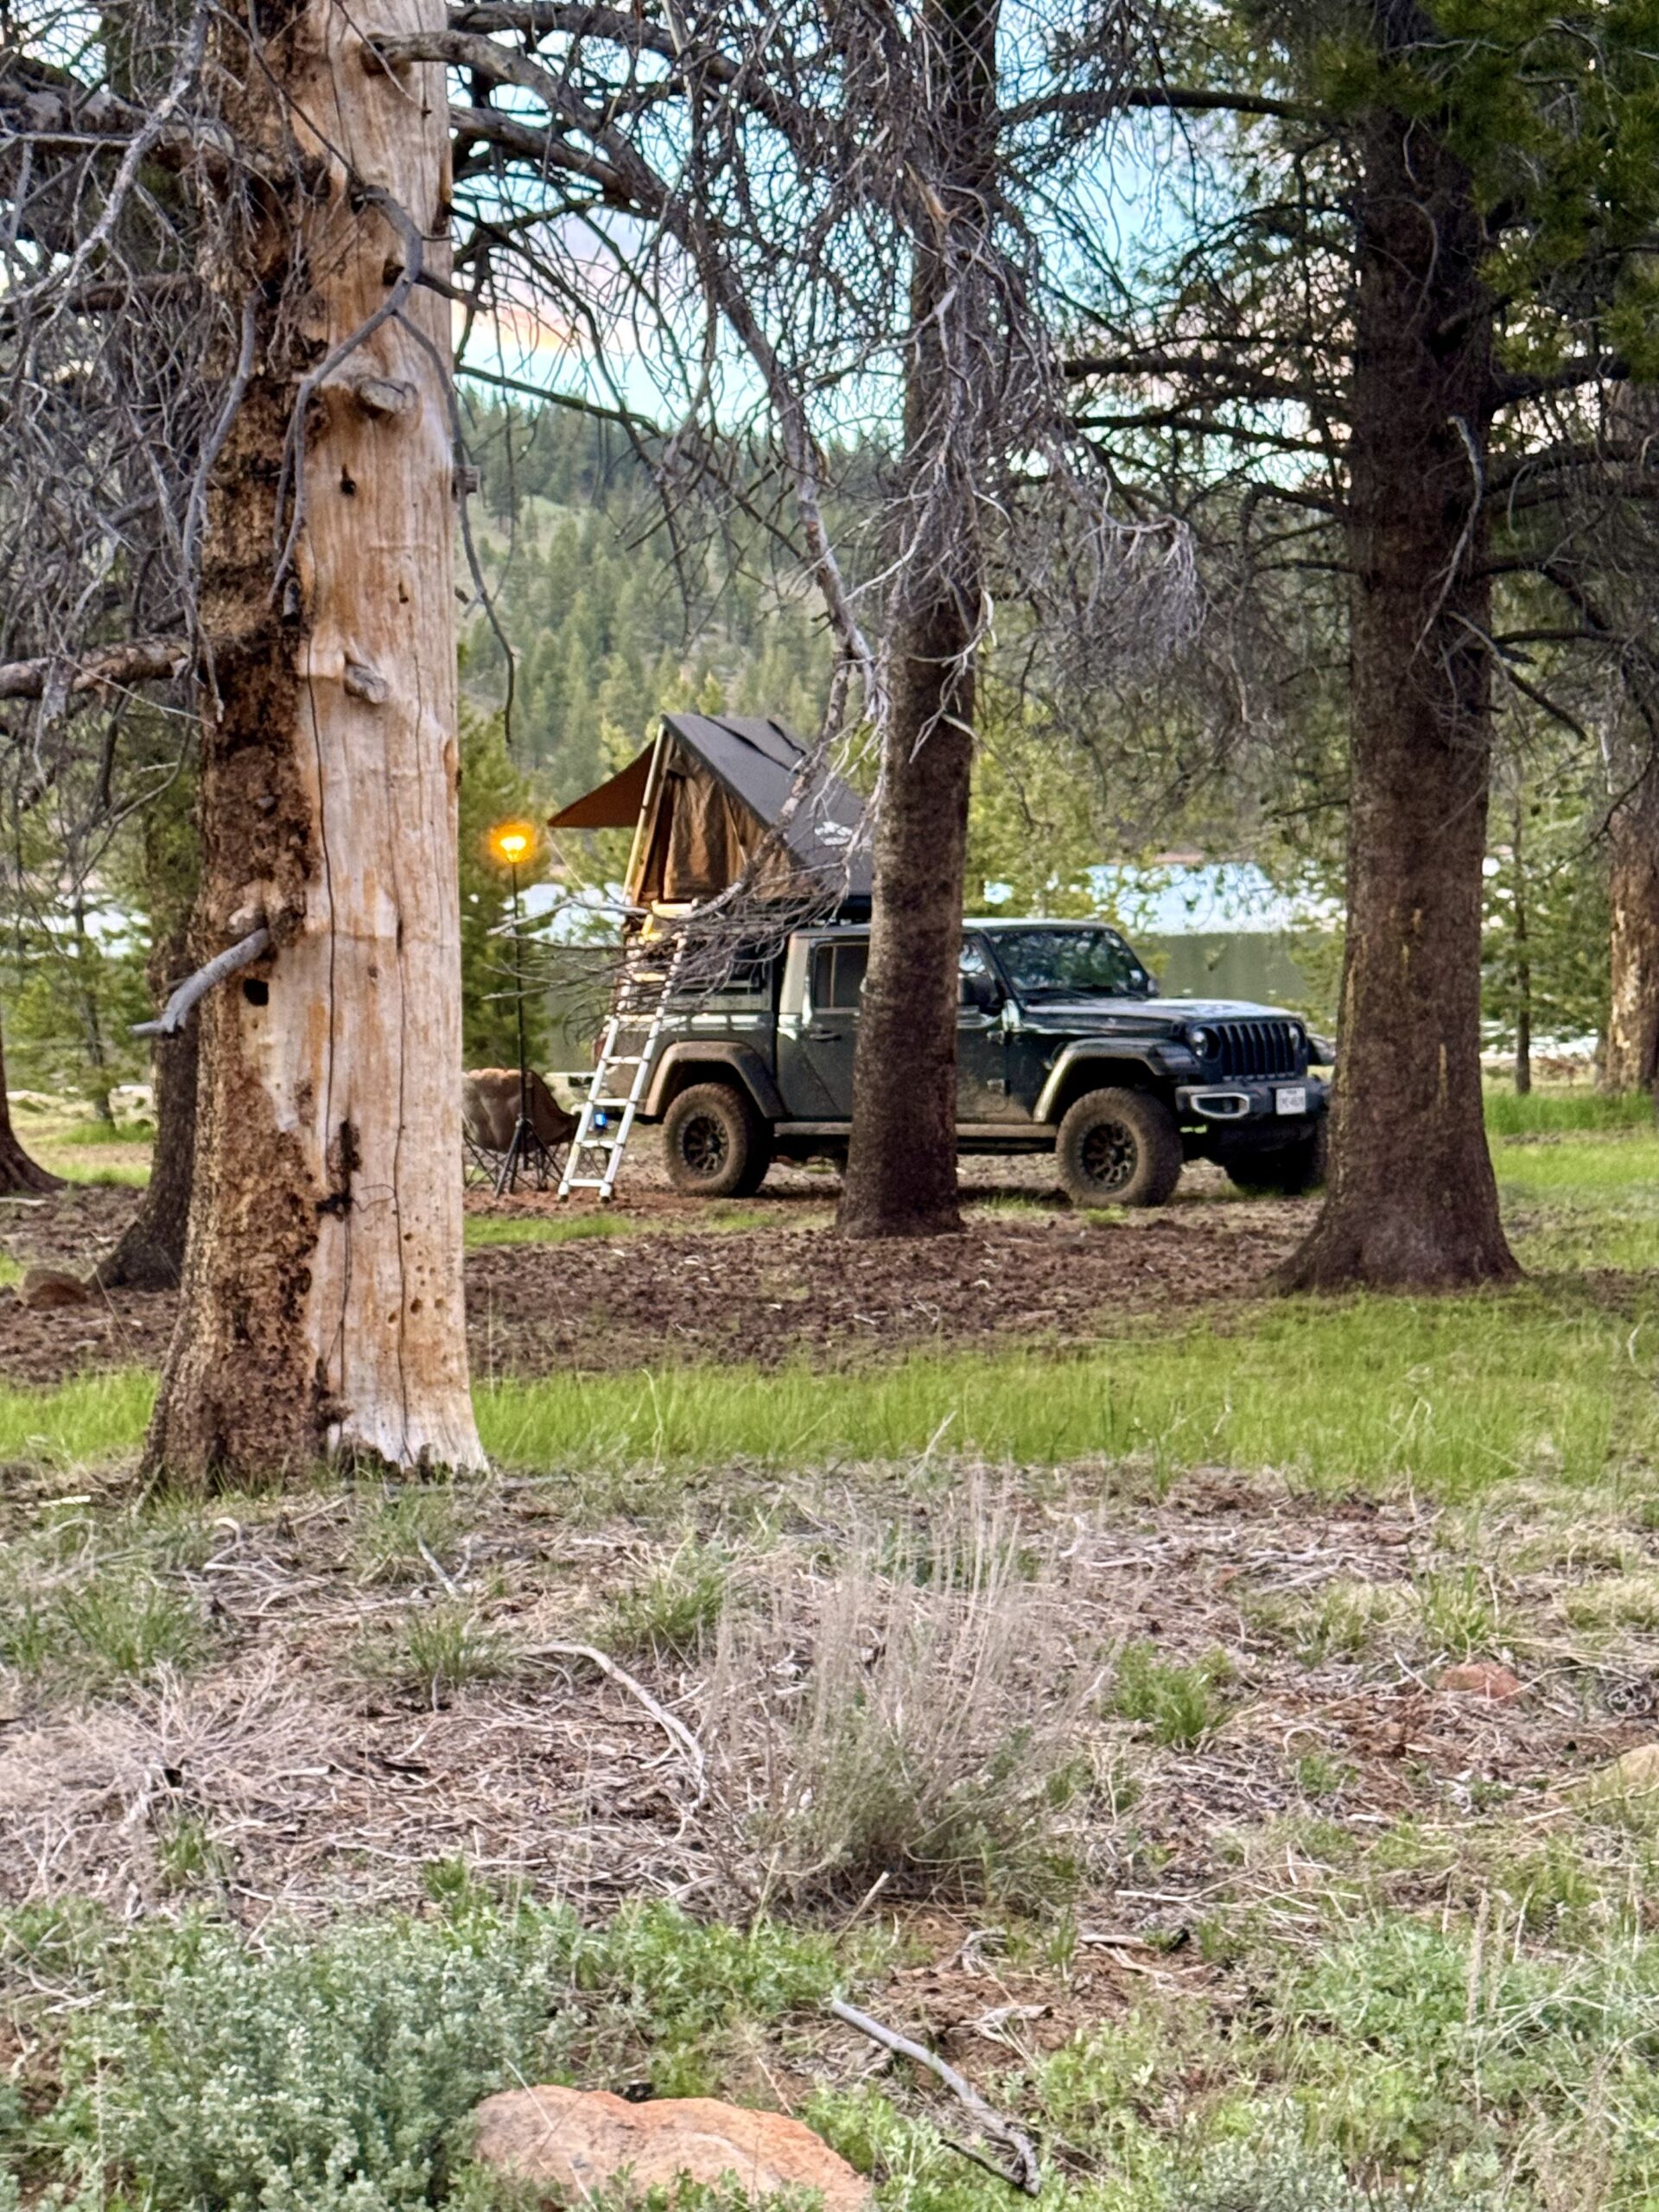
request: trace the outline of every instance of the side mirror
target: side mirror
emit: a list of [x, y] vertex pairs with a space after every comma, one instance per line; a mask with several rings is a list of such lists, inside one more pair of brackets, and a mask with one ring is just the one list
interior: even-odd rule
[[959, 1004], [963, 1009], [969, 1008], [986, 1014], [995, 1013], [1002, 1003], [1002, 995], [995, 977], [982, 971], [963, 971], [959, 978]]

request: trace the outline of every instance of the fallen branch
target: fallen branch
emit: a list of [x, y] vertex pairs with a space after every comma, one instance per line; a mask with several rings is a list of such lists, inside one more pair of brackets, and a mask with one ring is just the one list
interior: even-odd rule
[[691, 1765], [696, 1786], [696, 1803], [700, 1803], [706, 1793], [705, 1768], [702, 1749], [696, 1736], [675, 1716], [667, 1711], [632, 1675], [600, 1649], [585, 1643], [551, 1642], [531, 1646], [520, 1656], [529, 1658], [549, 1656], [578, 1657], [586, 1660], [635, 1699], [683, 1753]]
[[[108, 685], [124, 685], [178, 676], [188, 660], [189, 646], [182, 640], [149, 639], [106, 648], [68, 666], [65, 694], [71, 696]], [[49, 656], [0, 665], [0, 698], [40, 699], [55, 672], [62, 675], [66, 664]]]
[[1014, 2171], [1011, 2171], [966, 2145], [952, 2142], [950, 2146], [1028, 2196], [1037, 2196], [1041, 2188], [1041, 2172], [1037, 2153], [1029, 2138], [984, 2101], [965, 2078], [931, 2051], [837, 1998], [830, 2002], [832, 2014], [891, 2052], [909, 2058], [932, 2072], [961, 2101], [984, 2133], [1011, 2152]]
[[132, 1026], [134, 1036], [171, 1036], [177, 1033], [196, 1002], [216, 985], [264, 957], [270, 948], [270, 929], [262, 925], [216, 956], [177, 988], [168, 998], [161, 1015], [156, 1020]]

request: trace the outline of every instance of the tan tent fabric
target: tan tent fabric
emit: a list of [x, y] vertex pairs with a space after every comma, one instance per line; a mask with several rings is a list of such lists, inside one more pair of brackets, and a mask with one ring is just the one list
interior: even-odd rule
[[[766, 854], [752, 887], [763, 898], [792, 898], [820, 884], [838, 897], [869, 897], [869, 851], [861, 838], [862, 804], [840, 779], [820, 768], [804, 795], [797, 796], [795, 779], [807, 751], [779, 724], [764, 720], [665, 715], [660, 738], [625, 770], [550, 818], [553, 829], [639, 826], [626, 893], [636, 906], [676, 907], [695, 905], [729, 888], [759, 854]], [[769, 834], [787, 816], [780, 838]]]

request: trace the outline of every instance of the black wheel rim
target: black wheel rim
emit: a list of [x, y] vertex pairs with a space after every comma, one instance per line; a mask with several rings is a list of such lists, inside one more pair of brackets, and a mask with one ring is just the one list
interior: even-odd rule
[[1132, 1129], [1118, 1121], [1101, 1121], [1087, 1129], [1079, 1149], [1079, 1163], [1084, 1178], [1095, 1190], [1107, 1194], [1124, 1188], [1133, 1178], [1138, 1163], [1139, 1149]]
[[721, 1173], [729, 1154], [728, 1132], [714, 1116], [696, 1115], [685, 1122], [681, 1136], [681, 1154], [687, 1168], [700, 1179], [709, 1179]]

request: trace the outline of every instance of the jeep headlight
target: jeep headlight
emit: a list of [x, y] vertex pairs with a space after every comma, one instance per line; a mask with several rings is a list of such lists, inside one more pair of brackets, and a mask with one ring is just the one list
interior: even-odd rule
[[1202, 1027], [1189, 1027], [1185, 1033], [1186, 1040], [1191, 1049], [1200, 1059], [1207, 1060], [1216, 1053], [1218, 1041], [1214, 1033]]

